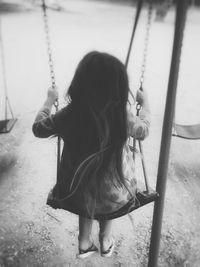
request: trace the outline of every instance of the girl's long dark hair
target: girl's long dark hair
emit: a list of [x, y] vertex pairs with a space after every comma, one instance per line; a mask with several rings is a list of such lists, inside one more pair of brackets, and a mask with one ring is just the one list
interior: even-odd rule
[[[129, 90], [127, 73], [124, 64], [114, 56], [104, 53], [94, 51], [87, 54], [81, 61], [78, 66], [68, 91], [67, 95], [71, 100], [71, 105], [80, 109], [82, 109], [83, 113], [87, 112], [92, 119], [93, 124], [98, 134], [93, 138], [96, 138], [97, 147], [96, 151], [82, 162], [76, 172], [70, 189], [75, 189], [78, 185], [82, 186], [86, 198], [91, 194], [97, 201], [101, 196], [101, 190], [100, 190], [102, 183], [105, 178], [105, 173], [109, 172], [111, 181], [115, 184], [124, 185], [125, 181], [122, 169], [122, 157], [123, 147], [127, 139], [127, 113], [126, 109], [128, 98], [128, 92]], [[94, 201], [92, 205], [88, 204], [89, 209], [94, 208]]]

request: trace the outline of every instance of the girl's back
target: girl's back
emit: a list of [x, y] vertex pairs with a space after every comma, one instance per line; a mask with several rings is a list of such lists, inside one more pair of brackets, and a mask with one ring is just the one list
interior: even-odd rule
[[64, 146], [58, 180], [51, 196], [54, 200], [54, 206], [63, 208], [84, 216], [95, 216], [95, 214], [103, 214], [115, 211], [123, 206], [131, 199], [135, 199], [136, 183], [134, 169], [134, 163], [127, 143], [128, 135], [132, 135], [144, 138], [148, 132], [149, 122], [145, 112], [144, 112], [139, 120], [132, 115], [130, 122], [130, 114], [127, 114], [128, 88], [128, 77], [124, 66], [119, 60], [112, 56], [105, 53], [91, 52], [84, 57], [78, 66], [71, 84], [68, 91], [68, 96], [70, 100], [70, 104], [56, 114], [42, 119], [40, 113], [40, 120], [36, 118], [34, 129], [36, 136], [39, 128], [37, 122], [49, 131], [49, 135], [56, 134], [61, 136], [64, 141]]

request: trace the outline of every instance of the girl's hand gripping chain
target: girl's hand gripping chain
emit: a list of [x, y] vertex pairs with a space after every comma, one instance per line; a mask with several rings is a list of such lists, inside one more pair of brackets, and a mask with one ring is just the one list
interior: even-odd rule
[[149, 107], [148, 96], [146, 92], [141, 90], [138, 90], [136, 96], [136, 100], [139, 106], [144, 108], [145, 109], [149, 111]]
[[47, 99], [52, 105], [55, 104], [56, 100], [57, 102], [58, 96], [58, 92], [57, 87], [50, 87], [48, 90], [47, 95]]
[[139, 90], [137, 90], [136, 99], [136, 100], [140, 106], [143, 106], [143, 103], [147, 100], [147, 96], [146, 92]]

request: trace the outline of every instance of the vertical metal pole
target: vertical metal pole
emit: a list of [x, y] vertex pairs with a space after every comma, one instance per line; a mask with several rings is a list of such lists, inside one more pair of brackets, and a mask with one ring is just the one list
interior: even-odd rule
[[154, 267], [158, 266], [158, 261], [160, 241], [160, 237], [161, 233], [163, 212], [164, 206], [164, 202], [166, 187], [167, 175], [169, 156], [171, 141], [172, 129], [174, 113], [176, 97], [176, 92], [178, 76], [182, 42], [183, 38], [183, 32], [185, 24], [187, 8], [187, 4], [188, 0], [177, 0], [175, 29], [172, 55], [170, 72], [168, 84], [168, 89], [165, 110], [163, 126], [162, 131], [162, 136], [160, 154], [158, 169], [157, 180], [157, 185], [156, 190], [159, 194], [160, 197], [155, 201], [152, 229], [150, 248], [149, 257], [148, 267]]
[[143, 3], [143, 0], [138, 0], [137, 5], [137, 9], [135, 17], [135, 19], [132, 32], [130, 41], [128, 50], [125, 62], [125, 67], [127, 68], [129, 61], [131, 51], [132, 47], [133, 40], [135, 35], [136, 28], [138, 23], [139, 18]]

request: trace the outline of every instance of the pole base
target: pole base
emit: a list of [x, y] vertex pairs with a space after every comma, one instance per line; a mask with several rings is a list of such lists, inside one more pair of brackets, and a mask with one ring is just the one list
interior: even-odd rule
[[1, 120], [0, 123], [0, 134], [3, 133], [7, 133], [11, 131], [17, 119], [15, 118], [11, 118], [13, 119], [5, 120]]

